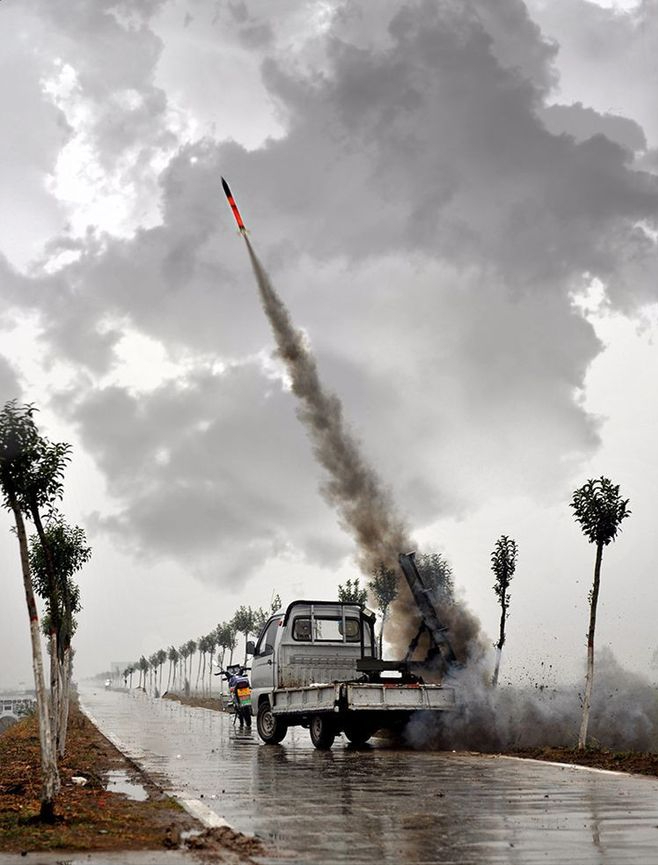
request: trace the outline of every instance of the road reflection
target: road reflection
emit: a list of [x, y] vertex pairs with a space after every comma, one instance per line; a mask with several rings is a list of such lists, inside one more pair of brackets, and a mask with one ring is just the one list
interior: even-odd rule
[[533, 865], [538, 862], [637, 865], [658, 861], [658, 782], [652, 779], [594, 773], [566, 767], [476, 755], [412, 751], [375, 738], [372, 745], [354, 749], [339, 736], [332, 751], [315, 751], [305, 730], [291, 730], [281, 746], [264, 746], [254, 732], [239, 731], [224, 714], [121, 693], [83, 692], [83, 700], [106, 732], [116, 735], [147, 771], [157, 772], [167, 788], [200, 798], [237, 828], [260, 836], [273, 853], [261, 863], [405, 863], [459, 863], [463, 865]]

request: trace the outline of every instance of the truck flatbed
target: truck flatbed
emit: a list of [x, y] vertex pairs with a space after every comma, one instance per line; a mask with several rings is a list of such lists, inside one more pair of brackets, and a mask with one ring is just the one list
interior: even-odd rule
[[357, 711], [361, 712], [404, 711], [437, 711], [454, 709], [456, 704], [455, 692], [453, 688], [436, 685], [417, 684], [413, 685], [390, 682], [371, 683], [351, 682], [336, 682], [329, 684], [314, 684], [304, 687], [273, 690], [271, 710], [276, 715], [308, 715], [320, 712], [336, 712]]

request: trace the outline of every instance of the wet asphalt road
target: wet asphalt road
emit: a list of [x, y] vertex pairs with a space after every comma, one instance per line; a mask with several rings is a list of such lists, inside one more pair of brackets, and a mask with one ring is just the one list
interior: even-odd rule
[[339, 736], [330, 752], [315, 751], [306, 730], [291, 730], [281, 746], [264, 746], [255, 733], [240, 734], [229, 715], [150, 698], [138, 692], [128, 693], [81, 688], [81, 700], [105, 731], [124, 742], [128, 754], [167, 790], [201, 800], [240, 831], [258, 835], [273, 855], [257, 860], [263, 863], [324, 863], [434, 863], [468, 865], [529, 865], [536, 863], [608, 863], [612, 865], [647, 865], [658, 862], [658, 780], [595, 772], [514, 759], [404, 750], [375, 739], [372, 747], [354, 750]]

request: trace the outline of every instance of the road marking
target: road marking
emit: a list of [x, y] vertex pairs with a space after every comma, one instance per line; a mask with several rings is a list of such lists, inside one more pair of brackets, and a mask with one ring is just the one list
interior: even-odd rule
[[551, 761], [528, 757], [519, 757], [511, 755], [497, 755], [498, 758], [528, 762], [538, 763], [555, 767], [583, 770], [595, 773], [627, 777], [634, 776], [641, 773], [631, 773], [618, 770], [610, 770], [579, 764]]
[[[170, 790], [163, 791], [184, 808], [189, 814], [206, 828], [228, 828], [237, 834], [253, 837], [247, 833], [240, 831], [198, 799], [188, 799], [181, 792]], [[155, 784], [137, 758], [131, 753], [129, 748], [112, 732], [105, 732], [98, 721], [85, 705], [79, 700], [80, 707], [83, 712], [99, 731], [106, 738], [127, 758], [138, 765], [139, 769]]]
[[223, 818], [198, 799], [189, 799], [183, 798], [182, 794], [172, 793], [174, 797], [189, 814], [208, 828], [228, 828], [233, 831], [237, 831]]

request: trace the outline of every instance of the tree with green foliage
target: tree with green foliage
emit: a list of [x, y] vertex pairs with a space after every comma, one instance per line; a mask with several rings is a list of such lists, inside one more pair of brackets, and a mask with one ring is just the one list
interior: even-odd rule
[[282, 607], [282, 601], [280, 596], [277, 592], [273, 596], [270, 606], [270, 610], [271, 614], [278, 612]]
[[368, 587], [375, 600], [381, 615], [381, 621], [379, 633], [379, 657], [383, 657], [383, 639], [384, 629], [390, 605], [394, 601], [398, 594], [398, 582], [396, 573], [382, 562], [372, 571], [372, 579], [368, 582]]
[[217, 625], [215, 632], [218, 646], [221, 650], [220, 668], [224, 668], [226, 650], [230, 651], [229, 664], [232, 662], [232, 656], [236, 646], [236, 631], [233, 622], [224, 622]]
[[252, 632], [257, 638], [260, 634], [271, 615], [270, 611], [260, 607], [254, 611], [254, 619]]
[[621, 529], [621, 522], [629, 516], [631, 512], [628, 507], [629, 499], [623, 499], [620, 494], [620, 487], [607, 478], [602, 476], [597, 479], [590, 479], [581, 487], [574, 491], [570, 506], [573, 510], [575, 519], [587, 539], [596, 546], [593, 586], [589, 594], [590, 618], [587, 636], [587, 660], [586, 681], [581, 724], [578, 742], [578, 750], [584, 750], [586, 745], [594, 675], [594, 642], [603, 548], [616, 539], [617, 534]]
[[417, 568], [423, 581], [432, 593], [432, 600], [437, 607], [454, 605], [454, 582], [452, 568], [444, 555], [440, 553], [432, 553], [430, 554], [420, 554], [416, 559]]
[[491, 556], [491, 568], [495, 577], [493, 589], [498, 599], [501, 609], [501, 614], [498, 641], [495, 645], [496, 651], [496, 657], [494, 673], [492, 679], [492, 685], [497, 687], [503, 646], [506, 639], [506, 625], [510, 602], [509, 585], [515, 573], [518, 551], [516, 541], [502, 534], [497, 541]]
[[[69, 458], [70, 445], [66, 444], [52, 444], [40, 434], [34, 420], [35, 408], [30, 405], [18, 405], [16, 399], [6, 403], [0, 415], [0, 485], [3, 506], [13, 515], [18, 542], [24, 588], [29, 618], [41, 754], [42, 782], [40, 819], [45, 822], [54, 822], [54, 802], [60, 787], [55, 743], [52, 731], [51, 712], [46, 691], [38, 617], [30, 564], [25, 518], [32, 521], [42, 542], [47, 563], [49, 596], [54, 594], [56, 581], [42, 522], [41, 512], [50, 510], [62, 496], [64, 468]], [[51, 629], [57, 629], [59, 607], [55, 605], [50, 623]]]
[[358, 577], [353, 580], [347, 578], [345, 585], [338, 584], [338, 600], [342, 603], [352, 603], [365, 605], [367, 600], [367, 589], [360, 586]]
[[147, 674], [150, 668], [150, 663], [143, 654], [139, 659], [138, 666], [140, 673], [140, 685], [145, 692], [147, 689]]
[[197, 642], [191, 639], [186, 642], [186, 675], [184, 689], [185, 695], [189, 697], [190, 696], [192, 675], [193, 657], [197, 650]]
[[[72, 639], [77, 627], [76, 616], [81, 609], [79, 588], [72, 578], [91, 559], [91, 549], [87, 544], [84, 530], [79, 527], [68, 525], [62, 516], [54, 508], [44, 522], [44, 536], [48, 551], [48, 556], [38, 535], [33, 535], [30, 539], [29, 559], [35, 590], [45, 601], [46, 609], [43, 622], [43, 632], [50, 637], [51, 684], [56, 683], [55, 691], [51, 690], [52, 727], [57, 749], [60, 756], [64, 754], [68, 724], [72, 662]], [[54, 576], [53, 581], [48, 566], [49, 560], [52, 565]]]
[[253, 633], [255, 625], [255, 614], [251, 607], [241, 605], [234, 615], [231, 623], [236, 632], [244, 635], [245, 639], [245, 644], [244, 663], [247, 664], [247, 656], [246, 645], [250, 634]]
[[[208, 675], [207, 679], [208, 695], [211, 696], [212, 692], [213, 668], [214, 656], [218, 646], [216, 630], [212, 630], [206, 637], [206, 648], [208, 655]], [[204, 676], [205, 674], [205, 665], [204, 667]], [[204, 685], [204, 693], [205, 691], [205, 683]]]
[[171, 644], [167, 651], [167, 656], [169, 663], [168, 677], [166, 690], [175, 689], [175, 685], [179, 658], [179, 651]]

